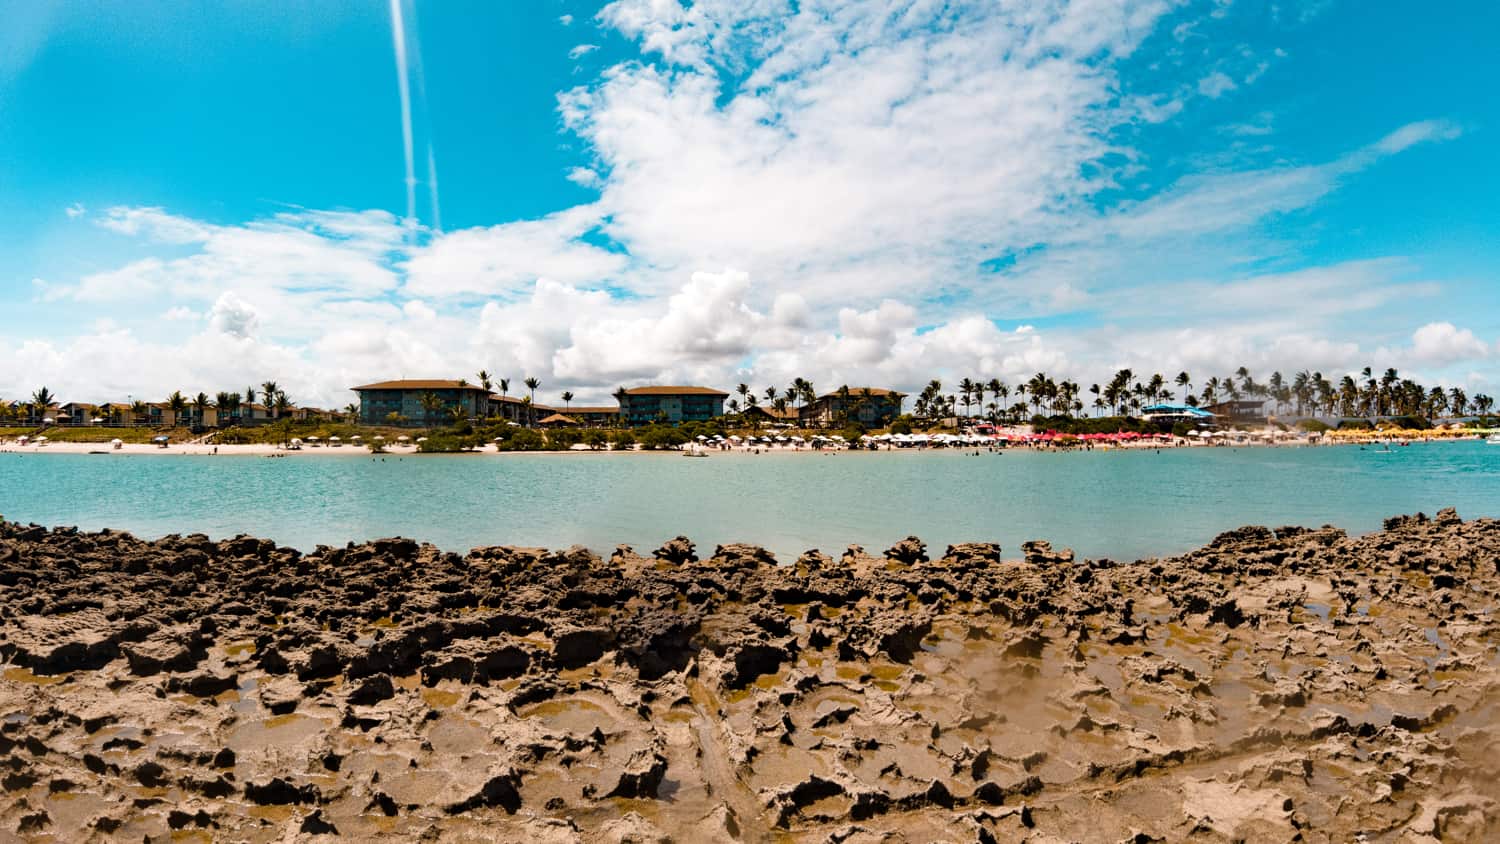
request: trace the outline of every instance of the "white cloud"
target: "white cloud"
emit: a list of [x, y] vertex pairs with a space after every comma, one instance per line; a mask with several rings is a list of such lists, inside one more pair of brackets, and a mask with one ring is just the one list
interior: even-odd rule
[[1238, 85], [1226, 74], [1220, 71], [1215, 71], [1199, 81], [1197, 88], [1199, 93], [1212, 99], [1216, 99], [1228, 92], [1236, 89]]
[[597, 210], [584, 206], [535, 220], [450, 232], [435, 238], [430, 244], [413, 250], [405, 265], [407, 292], [412, 295], [434, 297], [473, 294], [507, 296], [543, 277], [569, 284], [599, 283], [610, 279], [625, 268], [628, 260], [622, 255], [579, 240], [601, 224]]
[[1490, 352], [1489, 346], [1468, 329], [1461, 329], [1449, 322], [1433, 322], [1421, 326], [1412, 335], [1412, 356], [1418, 361], [1425, 364], [1441, 365], [1487, 357]]
[[[601, 402], [616, 384], [646, 381], [781, 384], [801, 375], [819, 384], [918, 387], [931, 378], [1000, 377], [1013, 383], [1041, 370], [1087, 382], [1118, 366], [1187, 368], [1222, 374], [1236, 367], [1356, 367], [1379, 355], [1436, 368], [1476, 358], [1483, 342], [1432, 313], [1437, 283], [1397, 257], [1306, 268], [1300, 230], [1267, 226], [1283, 215], [1306, 210], [1387, 156], [1460, 134], [1446, 121], [1415, 122], [1339, 157], [1313, 162], [1246, 145], [1271, 132], [1271, 113], [1245, 115], [1208, 139], [1231, 151], [1190, 150], [1187, 175], [1165, 182], [1130, 138], [1264, 73], [1263, 48], [1220, 57], [1198, 49], [1210, 22], [1176, 27], [1184, 84], [1156, 92], [1122, 76], [1122, 65], [1155, 31], [1177, 23], [1170, 0], [824, 4], [761, 0], [617, 0], [595, 20], [638, 44], [641, 55], [558, 97], [559, 114], [586, 154], [561, 176], [599, 193], [596, 201], [543, 216], [442, 233], [408, 226], [386, 211], [292, 209], [240, 223], [200, 221], [156, 207], [122, 206], [84, 215], [111, 238], [129, 238], [130, 258], [46, 275], [58, 283], [36, 285], [39, 307], [59, 309], [78, 327], [102, 312], [117, 321], [62, 339], [0, 343], [0, 394], [41, 378], [95, 397], [222, 389], [276, 377], [302, 402], [343, 405], [348, 385], [385, 377], [457, 377], [484, 368], [512, 378], [541, 377], [547, 398], [564, 388]], [[1069, 328], [1015, 326], [1049, 314], [1074, 317]]]
[[576, 60], [598, 49], [598, 45], [594, 44], [579, 44], [570, 49], [568, 56], [571, 60]]
[[66, 216], [70, 219], [75, 219], [82, 216], [87, 213], [86, 207], [80, 202], [76, 202], [69, 205], [65, 210]]
[[558, 19], [559, 23], [564, 26], [570, 26], [574, 20], [574, 16], [570, 14], [563, 14]]

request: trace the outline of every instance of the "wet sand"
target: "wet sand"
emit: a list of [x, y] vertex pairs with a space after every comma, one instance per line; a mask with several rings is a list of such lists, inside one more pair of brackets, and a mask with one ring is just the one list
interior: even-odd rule
[[647, 555], [491, 547], [458, 556], [400, 539], [304, 554], [252, 538], [171, 537], [156, 541], [0, 523], [0, 836], [42, 841], [366, 839], [488, 841], [1201, 841], [1495, 840], [1500, 833], [1500, 626], [1500, 522], [1443, 514], [1391, 519], [1382, 533], [1353, 538], [1334, 528], [1241, 528], [1186, 556], [1115, 564], [1029, 543], [1011, 560], [993, 545], [960, 545], [935, 554], [912, 539], [884, 552], [811, 553], [781, 566], [754, 546], [728, 546], [700, 555], [683, 539]]

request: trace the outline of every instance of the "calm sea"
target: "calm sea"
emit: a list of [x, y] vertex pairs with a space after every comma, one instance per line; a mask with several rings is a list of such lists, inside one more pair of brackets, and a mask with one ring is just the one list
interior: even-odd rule
[[0, 453], [0, 514], [15, 521], [125, 529], [147, 537], [197, 531], [217, 538], [246, 532], [304, 549], [394, 535], [410, 536], [456, 552], [491, 543], [562, 547], [577, 543], [605, 552], [624, 542], [644, 552], [681, 533], [707, 551], [720, 542], [743, 541], [765, 545], [786, 561], [810, 547], [836, 553], [852, 542], [877, 551], [912, 533], [938, 549], [957, 541], [997, 541], [1014, 553], [1023, 540], [1041, 538], [1088, 555], [1121, 559], [1183, 551], [1201, 545], [1223, 530], [1247, 524], [1334, 524], [1356, 532], [1375, 530], [1387, 515], [1456, 506], [1463, 517], [1500, 516], [1500, 446], [1467, 442], [1414, 445], [1385, 452], [1353, 446], [1057, 453], [1011, 452], [975, 456], [949, 451], [839, 454], [716, 454], [704, 460], [673, 454], [567, 454], [385, 458], [301, 456], [295, 458], [22, 454]]

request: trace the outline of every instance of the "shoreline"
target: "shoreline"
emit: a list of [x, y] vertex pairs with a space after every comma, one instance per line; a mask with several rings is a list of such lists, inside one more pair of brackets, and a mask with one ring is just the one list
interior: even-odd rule
[[839, 557], [811, 552], [780, 567], [752, 544], [700, 549], [681, 537], [647, 553], [485, 546], [461, 556], [399, 538], [303, 553], [252, 537], [173, 536], [160, 540], [0, 523], [0, 745], [14, 759], [0, 803], [6, 831], [65, 839], [162, 837], [181, 830], [265, 843], [308, 836], [547, 840], [821, 840], [854, 829], [859, 840], [1167, 839], [1289, 840], [1310, 829], [1341, 840], [1372, 831], [1388, 836], [1480, 841], [1500, 833], [1500, 631], [1500, 521], [1445, 512], [1388, 519], [1377, 533], [1354, 537], [1337, 528], [1239, 527], [1184, 555], [1115, 563], [1028, 541], [1015, 553], [981, 542], [932, 549], [911, 537], [882, 552], [853, 547]]
[[[165, 447], [144, 443], [124, 443], [117, 449], [106, 443], [50, 441], [42, 445], [34, 444], [0, 443], [0, 454], [86, 454], [120, 456], [175, 456], [276, 457], [322, 456], [355, 458], [461, 456], [648, 454], [682, 456], [685, 450], [607, 449], [574, 448], [565, 450], [501, 451], [490, 445], [473, 452], [434, 454], [422, 454], [413, 446], [387, 446], [385, 453], [374, 453], [364, 446], [346, 444], [337, 446], [321, 445], [292, 449], [270, 444], [172, 444]], [[1318, 443], [1298, 442], [1234, 442], [1218, 444], [1119, 443], [1095, 447], [1016, 444], [995, 447], [982, 445], [890, 447], [864, 449], [773, 446], [714, 448], [704, 449], [708, 457], [723, 454], [804, 454], [808, 455], [947, 452], [956, 453], [1002, 453], [1007, 451], [1055, 453], [1176, 450], [1205, 450], [1251, 448], [1311, 448], [1382, 445], [1406, 447], [1401, 439], [1371, 437], [1367, 439], [1348, 438]], [[1451, 437], [1434, 437], [1403, 441], [1411, 445], [1451, 442], [1474, 442], [1473, 438]]]

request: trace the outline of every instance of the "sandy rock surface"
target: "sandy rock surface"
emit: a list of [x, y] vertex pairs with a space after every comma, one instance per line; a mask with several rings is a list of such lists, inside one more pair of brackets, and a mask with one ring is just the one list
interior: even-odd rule
[[982, 542], [936, 550], [911, 537], [885, 552], [808, 553], [782, 566], [755, 545], [698, 548], [682, 537], [649, 554], [489, 547], [459, 557], [402, 538], [304, 554], [253, 538], [171, 537], [158, 541], [0, 523], [0, 840], [280, 840], [771, 841], [1500, 841], [1500, 522], [1443, 514], [1391, 519], [1382, 533], [1353, 538], [1334, 528], [1241, 528], [1186, 556], [1115, 564], [1028, 542], [1019, 561]]

